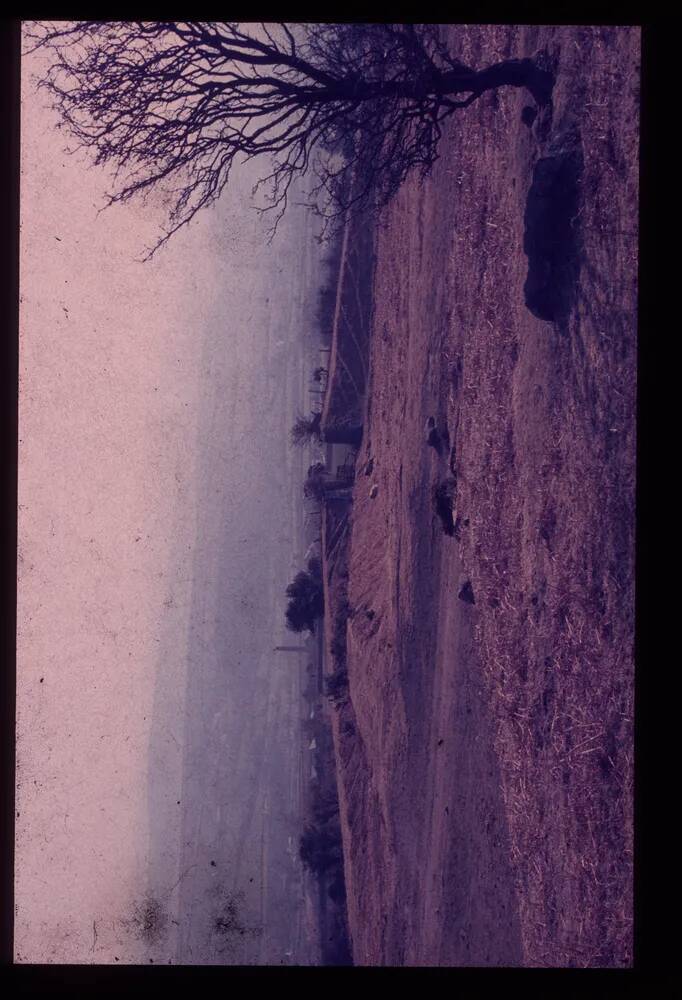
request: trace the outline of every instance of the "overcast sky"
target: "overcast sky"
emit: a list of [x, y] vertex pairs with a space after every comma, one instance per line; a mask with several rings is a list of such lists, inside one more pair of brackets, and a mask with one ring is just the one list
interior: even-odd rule
[[[270, 860], [288, 841], [298, 708], [293, 671], [273, 666], [271, 647], [283, 638], [283, 596], [296, 542], [297, 462], [285, 440], [292, 415], [302, 402], [304, 361], [296, 344], [309, 312], [318, 269], [312, 222], [301, 208], [290, 211], [273, 246], [264, 245], [265, 225], [247, 205], [254, 174], [242, 171], [218, 207], [203, 213], [147, 264], [136, 260], [159, 233], [164, 216], [155, 198], [98, 212], [107, 186], [107, 174], [61, 152], [64, 142], [32, 84], [25, 59], [22, 104], [19, 536], [16, 917], [16, 960], [31, 962], [227, 961], [210, 932], [210, 917], [227, 891], [243, 890], [249, 921], [263, 899], [263, 837], [271, 837]], [[295, 902], [284, 879], [266, 959], [283, 949]], [[157, 901], [161, 914], [157, 935], [140, 934], [139, 907], [148, 897]]]

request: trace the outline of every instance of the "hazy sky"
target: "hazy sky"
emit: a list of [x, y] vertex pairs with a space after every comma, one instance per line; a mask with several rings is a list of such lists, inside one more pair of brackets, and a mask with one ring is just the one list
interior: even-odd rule
[[[61, 152], [64, 141], [28, 77], [36, 61], [26, 59], [22, 92], [21, 259], [16, 920], [16, 960], [34, 962], [192, 961], [224, 961], [203, 917], [228, 889], [244, 889], [249, 914], [262, 902], [264, 814], [273, 844], [286, 846], [298, 710], [293, 671], [272, 667], [272, 645], [283, 638], [283, 596], [296, 539], [297, 466], [285, 439], [292, 414], [302, 404], [303, 364], [297, 344], [318, 270], [311, 221], [301, 208], [292, 210], [273, 245], [264, 247], [264, 224], [247, 205], [254, 174], [240, 173], [219, 206], [199, 216], [147, 264], [136, 260], [159, 233], [164, 214], [154, 198], [100, 213], [108, 176]], [[141, 937], [135, 918], [148, 895], [158, 901], [164, 913], [157, 937]], [[272, 931], [272, 954], [283, 945]], [[279, 913], [279, 927], [292, 915]]]

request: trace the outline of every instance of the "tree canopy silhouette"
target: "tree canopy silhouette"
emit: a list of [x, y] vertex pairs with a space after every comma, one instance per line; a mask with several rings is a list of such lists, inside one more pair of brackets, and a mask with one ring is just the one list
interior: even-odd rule
[[25, 28], [31, 50], [49, 50], [51, 60], [40, 82], [50, 93], [63, 125], [78, 145], [93, 151], [95, 163], [115, 165], [114, 186], [107, 203], [123, 202], [155, 185], [162, 185], [171, 202], [169, 224], [149, 256], [202, 209], [220, 196], [235, 164], [261, 157], [268, 162], [256, 187], [265, 195], [260, 211], [274, 210], [273, 232], [287, 205], [293, 179], [313, 171], [311, 202], [328, 222], [341, 217], [351, 207], [386, 204], [414, 167], [426, 173], [436, 160], [444, 121], [491, 89], [506, 85], [527, 88], [539, 104], [549, 99], [553, 79], [531, 59], [506, 60], [479, 70], [464, 64], [450, 54], [436, 25], [394, 24], [246, 24], [201, 21], [31, 22]]
[[347, 444], [358, 447], [361, 442], [363, 430], [362, 426], [349, 424], [330, 427], [323, 431], [321, 423], [321, 412], [313, 412], [307, 416], [299, 414], [291, 428], [290, 437], [292, 445], [301, 446], [314, 441], [331, 444]]
[[350, 499], [354, 477], [354, 471], [350, 466], [342, 476], [332, 476], [323, 462], [317, 462], [309, 467], [303, 490], [305, 497], [323, 503], [329, 500], [343, 500]]
[[299, 633], [307, 629], [313, 635], [315, 631], [315, 623], [324, 613], [324, 597], [319, 560], [310, 560], [308, 566], [308, 572], [300, 571], [286, 589], [286, 595], [289, 600], [285, 613], [286, 627], [293, 632]]
[[313, 441], [322, 441], [321, 424], [321, 412], [315, 412], [307, 416], [300, 414], [297, 417], [291, 429], [290, 435], [291, 443], [295, 446], [302, 446]]

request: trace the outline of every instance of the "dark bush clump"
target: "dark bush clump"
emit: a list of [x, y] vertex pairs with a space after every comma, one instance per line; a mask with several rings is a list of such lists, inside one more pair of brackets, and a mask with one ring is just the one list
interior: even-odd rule
[[449, 477], [440, 482], [434, 490], [433, 499], [435, 512], [441, 521], [443, 532], [449, 536], [454, 536], [455, 532], [455, 525], [453, 517], [453, 503], [455, 494], [456, 482], [455, 477]]
[[348, 689], [348, 675], [345, 668], [335, 670], [326, 680], [326, 692], [327, 696], [334, 704], [338, 704], [344, 697]]
[[297, 633], [307, 630], [314, 634], [316, 620], [324, 615], [324, 596], [321, 578], [321, 564], [317, 573], [319, 560], [310, 559], [308, 566], [313, 563], [313, 572], [300, 571], [286, 590], [286, 596], [290, 599], [285, 613], [287, 629]]
[[299, 844], [299, 855], [305, 866], [314, 874], [322, 876], [332, 868], [342, 866], [342, 843], [337, 811], [325, 824], [308, 825], [301, 836]]
[[330, 646], [334, 667], [333, 671], [326, 681], [326, 694], [334, 704], [341, 703], [348, 689], [346, 628], [347, 621], [351, 610], [348, 601], [344, 600], [341, 604], [334, 621], [334, 629]]

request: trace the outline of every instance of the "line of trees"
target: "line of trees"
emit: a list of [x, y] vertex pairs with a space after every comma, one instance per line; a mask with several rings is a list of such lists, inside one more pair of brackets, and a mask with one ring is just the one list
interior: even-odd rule
[[332, 905], [326, 910], [322, 925], [325, 931], [321, 944], [323, 964], [352, 964], [345, 905], [346, 893], [342, 837], [332, 732], [328, 718], [318, 717], [317, 756], [319, 772], [317, 777], [311, 781], [309, 792], [309, 805], [303, 831], [299, 839], [299, 855], [304, 865], [315, 877]]

